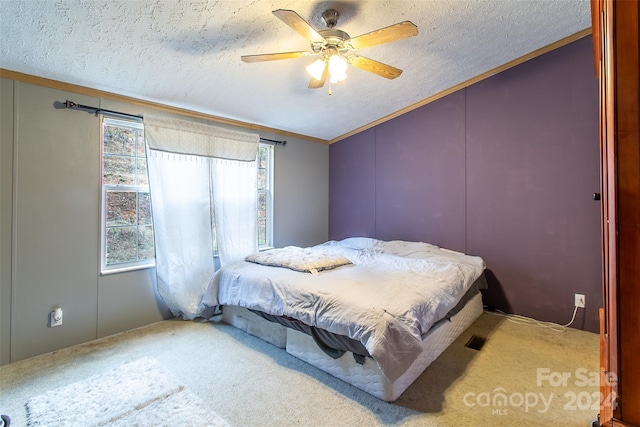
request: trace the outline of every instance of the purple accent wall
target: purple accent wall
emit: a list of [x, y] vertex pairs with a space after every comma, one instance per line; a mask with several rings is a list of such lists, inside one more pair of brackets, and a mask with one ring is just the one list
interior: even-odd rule
[[465, 121], [464, 100], [465, 93], [461, 91], [448, 96], [435, 103], [429, 104], [376, 127], [376, 237], [385, 240], [396, 239], [426, 241], [456, 250], [464, 251], [465, 245], [465, 162], [464, 125]]
[[484, 295], [484, 302], [499, 309], [557, 323], [568, 323], [573, 311], [573, 293], [586, 294], [587, 309], [578, 311], [573, 327], [598, 332], [598, 308], [602, 306], [600, 234], [600, 203], [592, 200], [592, 194], [599, 191], [598, 89], [593, 70], [591, 37], [586, 37], [330, 146], [330, 211], [329, 238], [334, 239], [356, 236], [425, 241], [484, 257], [487, 264], [490, 288]]
[[330, 201], [329, 214], [330, 234], [334, 240], [354, 236], [375, 237], [376, 199], [375, 171], [376, 173], [375, 129], [370, 129], [353, 136], [344, 144], [335, 144], [330, 147], [329, 154], [330, 171], [329, 176], [329, 187]]

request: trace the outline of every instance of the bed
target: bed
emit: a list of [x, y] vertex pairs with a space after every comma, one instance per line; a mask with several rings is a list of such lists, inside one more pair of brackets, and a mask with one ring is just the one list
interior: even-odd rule
[[483, 273], [485, 266], [482, 259], [421, 242], [385, 241], [369, 238], [349, 238], [307, 248], [287, 247], [255, 254], [242, 262], [226, 266], [216, 272], [203, 299], [203, 309], [223, 306], [223, 320], [286, 350], [290, 354], [385, 401], [394, 401], [482, 312], [481, 289], [486, 287]]

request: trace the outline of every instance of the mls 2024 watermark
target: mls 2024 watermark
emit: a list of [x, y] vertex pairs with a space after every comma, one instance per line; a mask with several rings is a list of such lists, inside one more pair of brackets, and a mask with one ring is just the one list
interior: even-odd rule
[[[562, 399], [564, 411], [588, 410], [599, 411], [601, 406], [611, 406], [615, 409], [616, 396], [614, 391], [600, 392], [600, 385], [604, 385], [606, 390], [612, 390], [617, 385], [617, 377], [615, 373], [603, 371], [594, 372], [584, 368], [578, 368], [571, 372], [565, 371], [553, 371], [549, 368], [537, 368], [536, 373], [536, 386], [546, 390], [550, 387], [555, 391], [549, 392], [508, 392], [504, 387], [499, 387], [490, 392], [475, 393], [471, 392], [465, 394], [463, 398], [465, 406], [491, 409], [492, 415], [508, 415], [510, 409], [517, 408], [525, 412], [536, 411], [540, 413], [546, 413], [556, 399]], [[592, 390], [595, 388], [599, 391], [576, 391], [575, 388], [588, 388]], [[572, 386], [572, 390], [562, 393], [560, 388]]]

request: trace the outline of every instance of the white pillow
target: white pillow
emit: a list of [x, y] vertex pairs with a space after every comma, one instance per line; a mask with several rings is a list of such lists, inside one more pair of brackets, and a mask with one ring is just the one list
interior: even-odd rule
[[350, 237], [352, 238], [347, 238], [340, 241], [340, 245], [346, 247], [359, 250], [362, 249], [369, 249], [373, 247], [377, 243], [381, 241], [373, 238], [365, 237]]

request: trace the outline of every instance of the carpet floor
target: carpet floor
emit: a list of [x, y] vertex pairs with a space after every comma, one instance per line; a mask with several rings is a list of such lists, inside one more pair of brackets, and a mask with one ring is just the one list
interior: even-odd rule
[[[26, 426], [27, 415], [26, 404], [33, 397], [87, 378], [104, 371], [146, 356], [152, 357], [163, 365], [189, 390], [201, 399], [208, 408], [233, 426], [527, 426], [587, 426], [597, 417], [599, 400], [598, 377], [598, 335], [573, 329], [561, 332], [510, 322], [503, 317], [485, 313], [434, 362], [395, 403], [386, 403], [331, 376], [289, 355], [285, 351], [223, 323], [203, 323], [175, 320], [165, 321], [0, 367], [0, 413], [10, 415], [13, 426]], [[487, 339], [479, 351], [465, 346], [473, 335]]]

